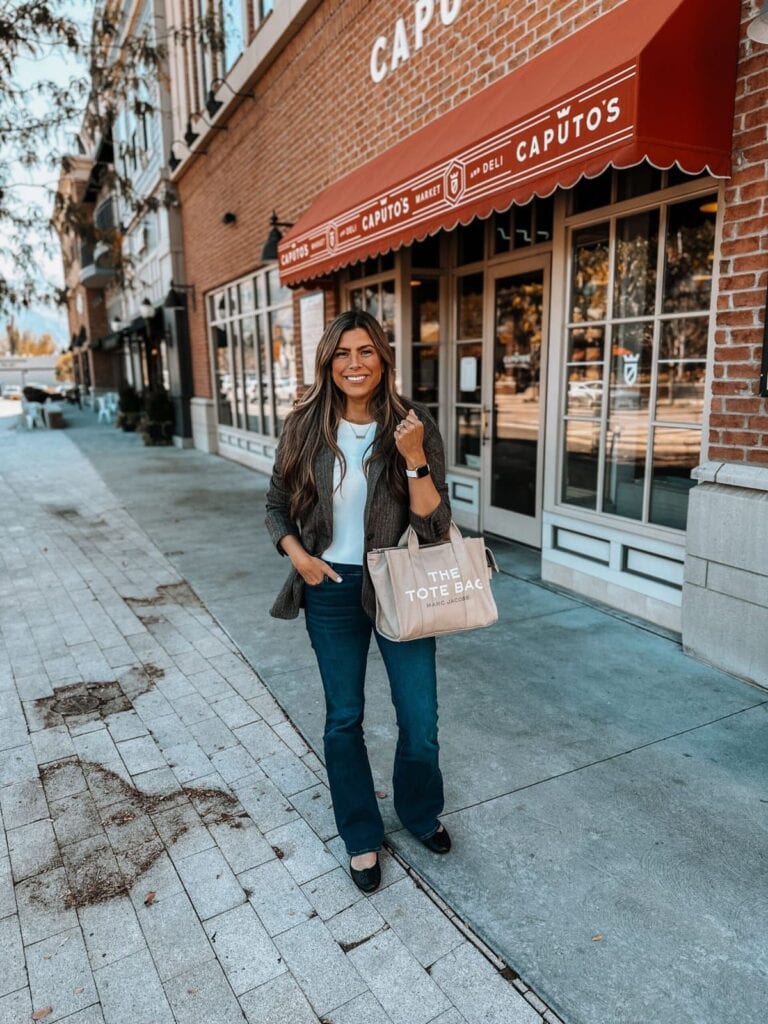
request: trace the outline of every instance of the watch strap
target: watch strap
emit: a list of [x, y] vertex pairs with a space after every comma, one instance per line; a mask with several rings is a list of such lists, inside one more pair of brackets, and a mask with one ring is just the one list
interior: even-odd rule
[[428, 463], [427, 463], [414, 469], [405, 469], [406, 477], [414, 479], [424, 477], [430, 474], [430, 468]]

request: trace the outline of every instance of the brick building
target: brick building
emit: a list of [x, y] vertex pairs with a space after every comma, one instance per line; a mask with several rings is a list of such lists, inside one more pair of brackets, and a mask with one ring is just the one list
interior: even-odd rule
[[[311, 378], [313, 346], [323, 323], [343, 308], [366, 307], [383, 322], [394, 344], [402, 392], [431, 407], [446, 440], [453, 507], [459, 524], [537, 547], [543, 578], [679, 632], [691, 653], [759, 682], [768, 683], [768, 401], [759, 393], [768, 264], [768, 49], [746, 37], [758, 9], [754, 0], [578, 0], [566, 3], [520, 0], [298, 0], [272, 3], [223, 3], [223, 49], [211, 53], [191, 34], [171, 42], [174, 183], [181, 202], [186, 277], [198, 297], [189, 317], [194, 383], [192, 430], [196, 445], [267, 472], [290, 402]], [[168, 0], [170, 25], [187, 25], [188, 3]]]

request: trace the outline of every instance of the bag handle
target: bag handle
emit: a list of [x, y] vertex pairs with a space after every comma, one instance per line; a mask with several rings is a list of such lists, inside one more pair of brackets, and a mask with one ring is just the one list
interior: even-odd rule
[[[466, 568], [466, 551], [464, 539], [456, 523], [452, 519], [449, 531], [449, 539], [456, 563], [464, 572]], [[411, 558], [415, 560], [418, 558], [420, 547], [419, 537], [412, 525], [409, 525], [400, 540], [399, 546], [403, 547], [407, 546]]]

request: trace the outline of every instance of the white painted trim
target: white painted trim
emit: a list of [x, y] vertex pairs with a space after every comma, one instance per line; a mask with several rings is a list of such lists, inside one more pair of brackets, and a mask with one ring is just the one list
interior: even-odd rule
[[[545, 512], [542, 553], [542, 578], [560, 582], [569, 573], [573, 581], [567, 585], [572, 589], [674, 629], [680, 629], [678, 618], [672, 613], [659, 617], [659, 608], [679, 609], [682, 603], [682, 572], [685, 556], [684, 540], [676, 544], [646, 536], [635, 530], [613, 528], [602, 523], [589, 523], [574, 516]], [[609, 565], [556, 547], [556, 533], [558, 528], [585, 536], [585, 543], [591, 539], [609, 545]], [[670, 562], [668, 584], [627, 569], [627, 556], [630, 552], [648, 556]], [[652, 602], [655, 609], [653, 616], [637, 611], [633, 604], [641, 595], [644, 602]], [[610, 588], [610, 594], [599, 587]], [[673, 618], [677, 625], [669, 625]]]

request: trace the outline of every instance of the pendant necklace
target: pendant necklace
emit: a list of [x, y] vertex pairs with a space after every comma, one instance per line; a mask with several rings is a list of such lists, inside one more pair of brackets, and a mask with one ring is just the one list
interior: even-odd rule
[[346, 420], [352, 431], [354, 435], [357, 440], [362, 440], [366, 439], [368, 435], [373, 422], [367, 424], [362, 434], [358, 433], [355, 429], [355, 424], [348, 420]]

